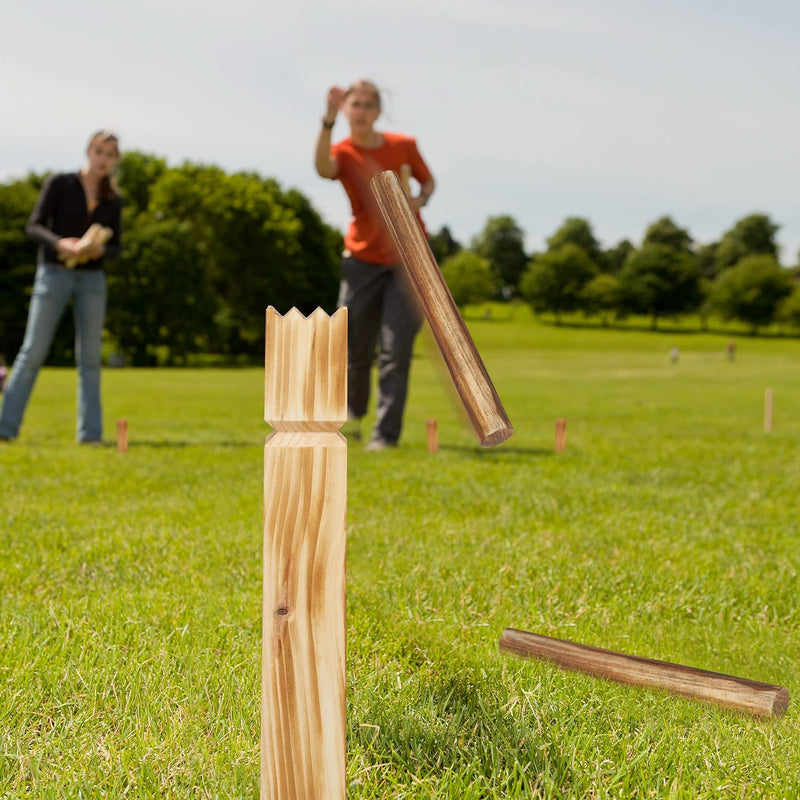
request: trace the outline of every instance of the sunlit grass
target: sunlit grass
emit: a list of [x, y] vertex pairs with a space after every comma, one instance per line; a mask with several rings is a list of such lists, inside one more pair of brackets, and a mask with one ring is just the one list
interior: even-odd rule
[[[401, 448], [376, 454], [350, 446], [348, 504], [348, 796], [361, 798], [648, 797], [703, 798], [800, 797], [800, 731], [794, 704], [800, 673], [797, 480], [800, 475], [800, 341], [737, 337], [737, 358], [725, 358], [729, 334], [590, 329], [537, 323], [521, 308], [514, 318], [468, 316], [469, 324], [516, 431], [511, 441], [493, 450], [480, 449], [431, 353], [431, 340], [421, 337]], [[262, 456], [263, 374], [261, 370], [105, 370], [106, 448], [92, 449], [73, 444], [75, 370], [44, 370], [19, 441], [0, 450], [0, 797], [258, 797]], [[767, 721], [655, 692], [607, 683], [498, 653], [497, 640], [506, 626], [788, 686], [792, 700], [786, 717]], [[116, 417], [129, 420], [130, 452], [117, 453], [112, 440]], [[554, 422], [567, 419], [567, 451], [554, 453]], [[438, 421], [440, 452], [427, 453], [425, 423]], [[774, 392], [773, 431], [763, 432], [765, 388]]]

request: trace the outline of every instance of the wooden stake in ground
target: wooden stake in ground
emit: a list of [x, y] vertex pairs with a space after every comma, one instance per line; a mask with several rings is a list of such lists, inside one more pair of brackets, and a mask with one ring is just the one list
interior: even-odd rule
[[468, 416], [482, 446], [491, 447], [508, 439], [513, 434], [513, 429], [478, 352], [439, 269], [429, 245], [405, 194], [397, 174], [391, 171], [384, 171], [371, 179], [371, 189], [389, 229], [413, 289], [436, 340]]
[[128, 434], [127, 419], [117, 419], [117, 451], [123, 453], [128, 451]]
[[345, 531], [347, 476], [346, 441], [338, 430], [346, 420], [347, 312], [343, 307], [330, 318], [318, 308], [307, 319], [294, 308], [284, 318], [270, 306], [266, 313], [265, 418], [275, 430], [266, 439], [264, 454], [264, 499], [261, 800], [341, 800], [345, 799], [346, 717], [345, 682]]
[[553, 662], [564, 668], [628, 684], [664, 690], [695, 699], [703, 700], [759, 716], [782, 716], [788, 708], [789, 696], [787, 688], [680, 665], [638, 657], [509, 628], [502, 633], [499, 644], [500, 650], [524, 657], [533, 657]]
[[563, 452], [566, 448], [566, 419], [557, 419], [555, 426], [555, 448], [556, 452]]
[[428, 452], [433, 453], [437, 453], [439, 448], [438, 443], [438, 437], [437, 422], [435, 419], [431, 419], [426, 422], [427, 434], [427, 440]]
[[770, 388], [765, 389], [764, 416], [764, 431], [768, 433], [772, 432], [773, 412], [773, 390]]

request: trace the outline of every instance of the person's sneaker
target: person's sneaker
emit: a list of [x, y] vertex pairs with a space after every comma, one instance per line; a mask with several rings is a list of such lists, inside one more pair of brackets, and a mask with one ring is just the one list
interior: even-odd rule
[[361, 430], [361, 418], [357, 417], [348, 417], [348, 419], [341, 428], [340, 431], [348, 440], [361, 441], [362, 437]]
[[378, 437], [374, 437], [366, 444], [365, 450], [369, 452], [375, 452], [384, 450], [384, 449], [397, 447], [396, 442], [390, 442]]

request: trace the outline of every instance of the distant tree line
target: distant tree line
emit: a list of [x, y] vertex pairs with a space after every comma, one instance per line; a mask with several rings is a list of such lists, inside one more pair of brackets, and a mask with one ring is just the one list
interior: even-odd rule
[[[108, 265], [107, 349], [134, 365], [181, 364], [192, 354], [213, 353], [229, 360], [263, 358], [265, 306], [270, 304], [283, 313], [294, 307], [307, 314], [318, 306], [335, 309], [342, 236], [325, 223], [300, 191], [282, 189], [276, 181], [251, 173], [227, 174], [218, 167], [189, 163], [170, 168], [163, 159], [133, 151], [124, 154], [119, 167], [119, 183], [123, 198], [123, 251], [119, 261]], [[36, 247], [23, 231], [45, 176], [31, 175], [24, 179], [0, 186], [0, 354], [13, 359], [22, 341], [35, 265]], [[49, 363], [69, 363], [73, 360], [74, 334], [70, 314], [66, 315], [57, 335]]]
[[[324, 222], [304, 195], [252, 172], [228, 174], [218, 167], [192, 163], [170, 166], [161, 158], [132, 150], [122, 157], [118, 176], [124, 202], [122, 258], [108, 267], [107, 350], [135, 365], [182, 364], [195, 354], [213, 354], [230, 361], [262, 358], [264, 341], [264, 310], [267, 303], [284, 312], [295, 306], [306, 314], [318, 306], [332, 312], [336, 303], [342, 235]], [[511, 216], [490, 217], [482, 231], [464, 248], [445, 226], [430, 236], [431, 246], [459, 307], [492, 299], [522, 298], [539, 314], [583, 313], [604, 323], [633, 314], [647, 314], [656, 328], [660, 319], [692, 313], [741, 320], [756, 330], [777, 320], [800, 328], [799, 268], [785, 269], [778, 264], [775, 237], [778, 228], [765, 214], [753, 214], [740, 220], [715, 243], [700, 245], [667, 216], [650, 224], [639, 247], [626, 240], [603, 250], [586, 219], [568, 218], [548, 240], [544, 253], [525, 253], [524, 233]], [[15, 355], [22, 341], [35, 265], [36, 247], [23, 231], [45, 177], [33, 174], [0, 186], [0, 354], [8, 360]], [[49, 363], [72, 363], [74, 335], [70, 315], [66, 315], [57, 335]]]
[[667, 215], [649, 225], [639, 247], [625, 239], [609, 249], [602, 248], [586, 219], [570, 217], [548, 238], [545, 252], [526, 254], [523, 232], [511, 216], [491, 217], [481, 233], [465, 248], [455, 241], [446, 227], [431, 236], [431, 245], [458, 306], [499, 298], [521, 297], [537, 314], [550, 313], [558, 321], [564, 314], [579, 313], [599, 319], [602, 324], [634, 314], [648, 315], [655, 329], [660, 319], [698, 313], [704, 324], [710, 315], [745, 323], [754, 332], [776, 321], [800, 329], [800, 266], [787, 269], [780, 266], [775, 238], [778, 228], [766, 214], [755, 213], [742, 218], [716, 242], [699, 245]]

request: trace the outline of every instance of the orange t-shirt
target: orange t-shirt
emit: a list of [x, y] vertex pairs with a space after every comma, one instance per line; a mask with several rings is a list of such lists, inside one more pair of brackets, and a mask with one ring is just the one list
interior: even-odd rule
[[397, 265], [400, 260], [390, 234], [369, 186], [370, 179], [379, 172], [393, 170], [399, 173], [402, 165], [409, 165], [413, 178], [421, 183], [431, 178], [431, 173], [419, 152], [415, 139], [401, 134], [384, 132], [382, 144], [376, 148], [368, 148], [357, 145], [349, 137], [331, 147], [331, 155], [338, 163], [337, 179], [341, 181], [348, 196], [352, 207], [352, 218], [344, 238], [345, 246], [355, 258], [368, 262], [383, 265]]

